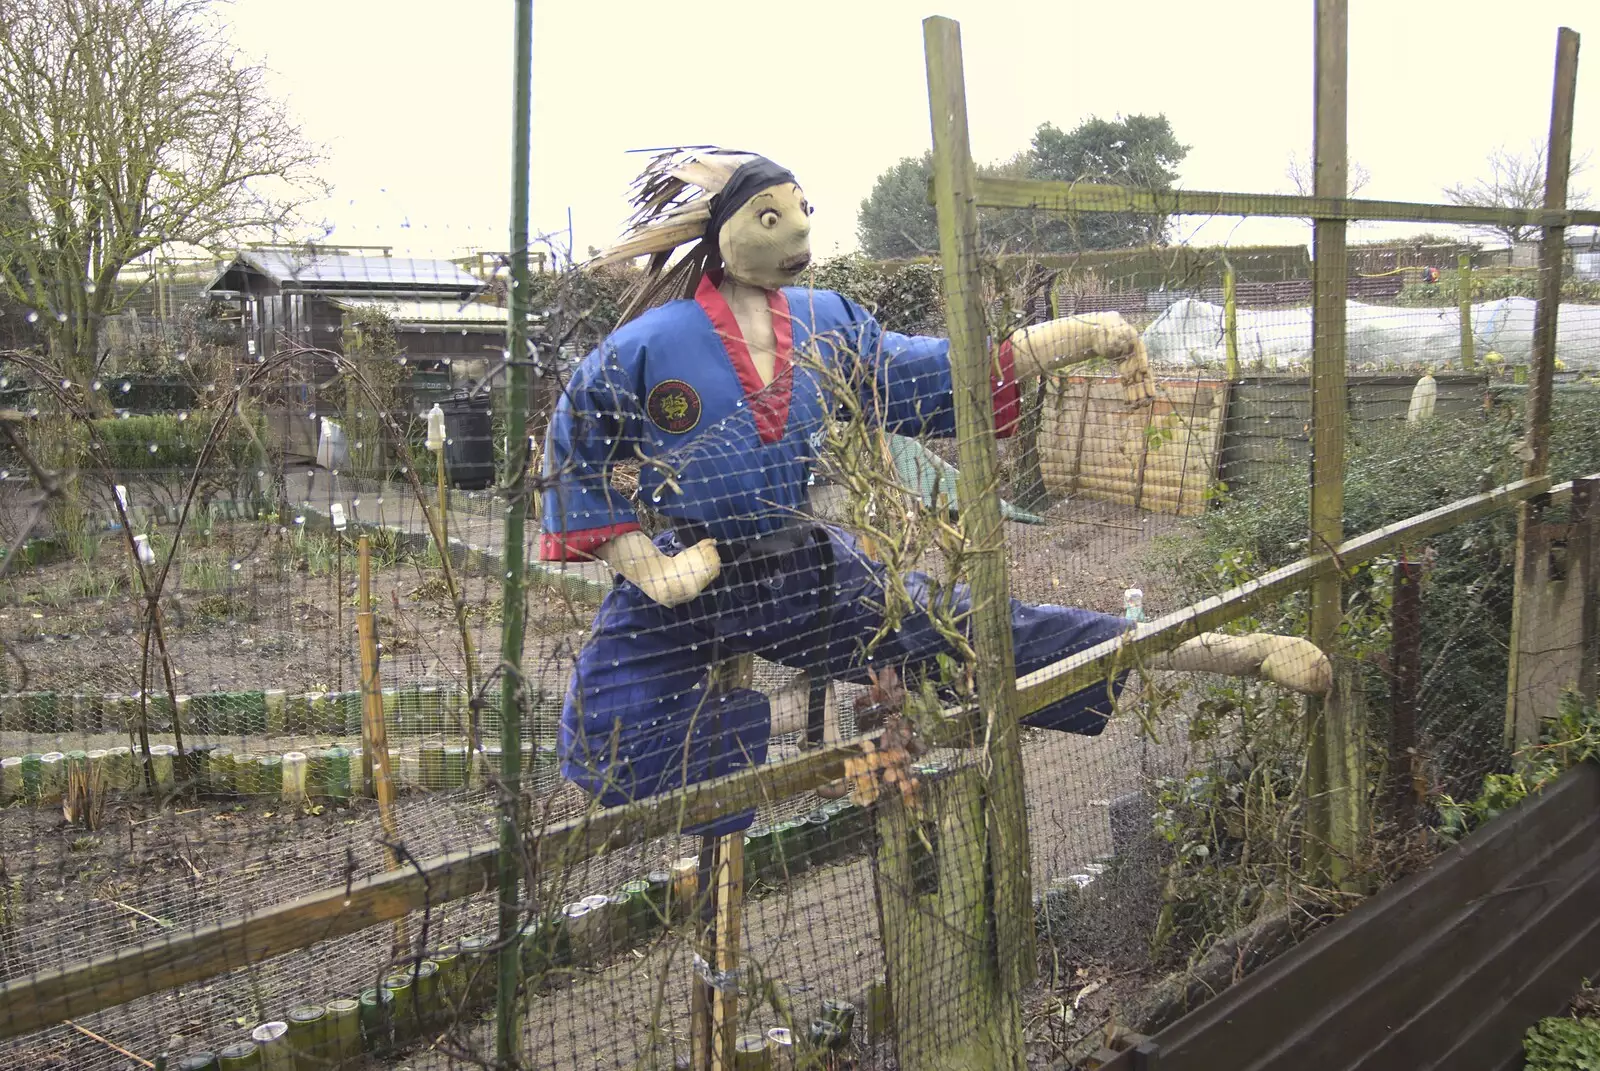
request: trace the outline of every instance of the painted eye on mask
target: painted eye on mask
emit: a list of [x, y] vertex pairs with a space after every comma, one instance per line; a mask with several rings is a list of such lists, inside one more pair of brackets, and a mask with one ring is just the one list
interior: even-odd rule
[[770, 228], [775, 226], [779, 219], [779, 213], [774, 209], [769, 208], [762, 211], [759, 216], [759, 220], [763, 226]]

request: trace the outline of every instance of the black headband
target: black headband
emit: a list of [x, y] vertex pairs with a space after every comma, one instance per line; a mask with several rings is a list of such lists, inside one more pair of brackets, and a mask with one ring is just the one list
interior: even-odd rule
[[720, 228], [745, 204], [757, 194], [774, 186], [788, 184], [797, 184], [794, 176], [790, 171], [763, 157], [756, 157], [735, 169], [724, 188], [709, 200], [710, 218], [706, 226], [705, 238], [715, 249]]

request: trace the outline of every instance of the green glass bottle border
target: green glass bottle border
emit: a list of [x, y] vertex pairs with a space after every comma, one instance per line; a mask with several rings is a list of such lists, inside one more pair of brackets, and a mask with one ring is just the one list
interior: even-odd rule
[[[199, 735], [360, 735], [362, 715], [362, 692], [358, 690], [294, 693], [279, 690], [221, 691], [177, 696], [179, 720], [184, 732]], [[141, 716], [140, 694], [106, 694], [37, 691], [0, 693], [0, 731], [48, 734], [129, 732], [138, 726]], [[467, 694], [448, 685], [409, 685], [381, 690], [386, 727], [391, 735], [424, 736], [462, 733], [468, 714]], [[170, 731], [173, 713], [171, 697], [163, 693], [148, 696], [151, 731]], [[492, 736], [498, 728], [499, 693], [484, 694], [480, 708], [481, 732]], [[540, 692], [535, 701], [535, 718], [558, 719], [560, 695]]]
[[[385, 976], [381, 989], [369, 988], [344, 1003], [358, 1005], [359, 1040], [353, 1028], [342, 1032], [333, 1011], [338, 1001], [299, 1002], [286, 1013], [291, 1043], [305, 1039], [318, 1046], [325, 1061], [352, 1059], [352, 1045], [373, 1056], [391, 1056], [446, 1025], [458, 1010], [470, 1018], [493, 1006], [496, 981], [494, 939], [488, 934], [462, 939], [420, 965], [413, 961]], [[573, 968], [600, 966], [673, 929], [690, 923], [697, 905], [675, 898], [669, 872], [623, 882], [617, 889], [551, 906], [527, 926], [522, 937], [522, 968], [530, 990], [540, 987], [548, 975]], [[745, 834], [747, 888], [759, 883], [775, 889], [810, 869], [859, 857], [867, 853], [873, 837], [873, 810], [842, 799], [827, 804], [806, 815], [769, 826], [754, 824]], [[820, 999], [817, 1021], [827, 1021], [848, 1036], [858, 1007], [875, 1008], [871, 986], [861, 1000]], [[936, 776], [946, 768], [938, 763], [918, 767], [927, 776]]]

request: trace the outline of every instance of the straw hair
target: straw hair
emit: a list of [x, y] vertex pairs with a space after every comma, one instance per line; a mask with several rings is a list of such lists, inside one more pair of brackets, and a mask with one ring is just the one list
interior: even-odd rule
[[[630, 203], [635, 207], [621, 240], [588, 262], [588, 267], [597, 268], [646, 256], [650, 258], [641, 279], [626, 295], [618, 327], [658, 304], [692, 295], [704, 273], [720, 267], [720, 261], [705, 238], [705, 228], [710, 218], [710, 198], [723, 189], [737, 168], [757, 155], [710, 146], [689, 146], [658, 150], [632, 185]], [[674, 252], [694, 242], [688, 254], [669, 267]]]

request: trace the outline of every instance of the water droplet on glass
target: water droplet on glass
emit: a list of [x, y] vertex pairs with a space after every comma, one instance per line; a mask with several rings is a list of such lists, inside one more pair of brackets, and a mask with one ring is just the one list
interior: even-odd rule
[[121, 383], [119, 390], [123, 393], [128, 393], [131, 389], [131, 382], [125, 381]]
[[148, 446], [149, 453], [154, 454], [158, 452], [159, 448], [158, 444], [152, 441]]
[[69, 317], [64, 313], [58, 313], [56, 316], [57, 321], [60, 323], [65, 323]]
[[294, 522], [297, 525], [304, 525], [306, 518], [302, 515], [296, 515]]
[[242, 570], [242, 563], [236, 561], [231, 564], [231, 569], [236, 572]]
[[63, 379], [60, 381], [60, 385], [63, 390], [68, 390], [71, 386], [71, 381], [67, 379]]
[[[102, 382], [98, 379], [91, 382], [91, 391], [98, 391], [102, 389]], [[0, 386], [5, 385], [1, 381]]]

